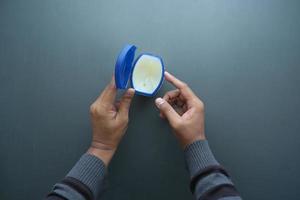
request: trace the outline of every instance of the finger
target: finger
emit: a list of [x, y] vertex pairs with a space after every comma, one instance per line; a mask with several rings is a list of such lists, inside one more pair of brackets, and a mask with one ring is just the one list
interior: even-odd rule
[[167, 92], [163, 97], [164, 100], [169, 101], [169, 100], [179, 96], [180, 94], [180, 90], [178, 89], [174, 90], [172, 90]]
[[179, 107], [181, 107], [186, 103], [184, 102], [178, 98], [174, 100], [174, 104]]
[[174, 76], [168, 72], [166, 71], [165, 70], [164, 74], [167, 81], [169, 82], [181, 91], [182, 94], [187, 100], [193, 97], [195, 97], [195, 95], [191, 89], [187, 86], [187, 84], [178, 79]]
[[120, 105], [120, 101], [116, 101], [118, 102], [115, 102], [115, 107], [119, 110]]
[[131, 102], [134, 96], [135, 90], [131, 88], [129, 89], [128, 89], [122, 97], [121, 102], [120, 100], [119, 112], [118, 112], [120, 117], [124, 118], [128, 117], [129, 110]]
[[99, 100], [102, 102], [100, 103], [108, 104], [112, 104], [114, 103], [117, 91], [115, 83], [114, 76], [113, 76], [110, 83], [109, 83], [103, 91], [99, 98]]
[[161, 98], [157, 98], [155, 101], [155, 103], [158, 108], [165, 117], [169, 120], [170, 124], [174, 124], [178, 123], [179, 119], [180, 121], [180, 117], [177, 113], [168, 102]]

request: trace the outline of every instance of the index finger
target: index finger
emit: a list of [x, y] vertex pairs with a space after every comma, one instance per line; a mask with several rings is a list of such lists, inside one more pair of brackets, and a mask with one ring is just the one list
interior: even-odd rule
[[187, 84], [178, 79], [174, 76], [168, 72], [166, 71], [164, 72], [166, 80], [169, 82], [181, 91], [181, 93], [186, 99], [187, 97], [187, 100], [192, 97], [195, 97], [195, 95], [191, 89], [187, 86]]
[[114, 76], [113, 76], [111, 81], [105, 88], [101, 94], [98, 100], [102, 102], [100, 103], [108, 104], [112, 104], [114, 103], [117, 91], [115, 83]]

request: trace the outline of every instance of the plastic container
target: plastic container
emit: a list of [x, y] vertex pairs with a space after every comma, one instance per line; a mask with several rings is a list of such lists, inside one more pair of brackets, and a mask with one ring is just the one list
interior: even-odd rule
[[132, 88], [134, 88], [137, 94], [151, 97], [155, 95], [158, 91], [162, 85], [164, 78], [164, 65], [162, 59], [158, 56], [148, 53], [143, 53], [134, 60], [136, 48], [134, 45], [126, 45], [121, 51], [117, 59], [115, 67], [115, 77], [116, 87], [119, 89], [126, 89], [129, 81]]

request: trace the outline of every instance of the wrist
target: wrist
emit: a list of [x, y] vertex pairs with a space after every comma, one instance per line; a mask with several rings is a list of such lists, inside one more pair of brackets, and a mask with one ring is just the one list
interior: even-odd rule
[[116, 148], [111, 148], [101, 143], [96, 142], [92, 142], [92, 143], [87, 152], [88, 153], [97, 157], [103, 161], [106, 167], [108, 166], [116, 150]]
[[206, 138], [204, 134], [197, 134], [190, 138], [183, 139], [179, 142], [181, 143], [181, 147], [184, 149], [191, 144], [195, 142], [201, 140], [199, 141], [206, 140]]

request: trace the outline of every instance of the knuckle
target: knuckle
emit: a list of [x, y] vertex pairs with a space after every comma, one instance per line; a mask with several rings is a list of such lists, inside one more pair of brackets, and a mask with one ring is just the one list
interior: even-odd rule
[[199, 104], [199, 109], [203, 111], [205, 107], [204, 102], [200, 100], [199, 101], [198, 106]]
[[98, 110], [97, 111], [97, 106], [94, 104], [93, 103], [90, 107], [90, 114], [94, 115], [97, 114]]
[[204, 103], [200, 100], [198, 98], [195, 102], [195, 107], [198, 112], [203, 112], [205, 107]]
[[104, 114], [103, 113], [101, 110], [101, 105], [98, 105], [94, 103], [90, 106], [90, 114], [94, 117], [100, 117]]

